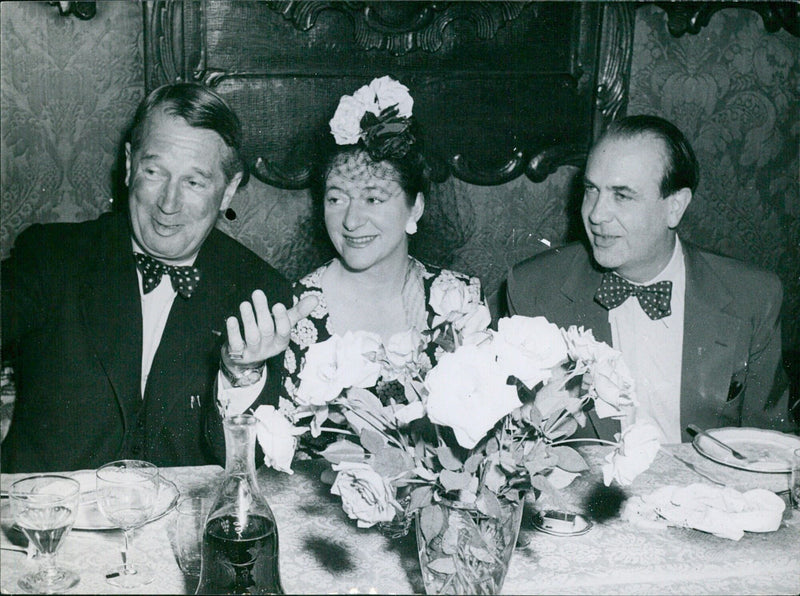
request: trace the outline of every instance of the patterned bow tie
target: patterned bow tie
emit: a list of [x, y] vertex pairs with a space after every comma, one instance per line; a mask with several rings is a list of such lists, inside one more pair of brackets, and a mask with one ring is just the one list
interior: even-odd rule
[[618, 307], [631, 295], [636, 296], [643, 311], [654, 321], [670, 315], [671, 311], [670, 303], [672, 287], [672, 281], [662, 281], [646, 286], [633, 284], [614, 273], [606, 273], [603, 277], [601, 284], [595, 296], [595, 300], [609, 310]]
[[134, 253], [138, 269], [142, 273], [143, 289], [144, 294], [151, 292], [159, 285], [164, 274], [169, 275], [174, 290], [181, 296], [188, 299], [195, 290], [200, 279], [200, 272], [198, 268], [191, 266], [174, 266], [165, 264], [147, 255], [140, 253]]

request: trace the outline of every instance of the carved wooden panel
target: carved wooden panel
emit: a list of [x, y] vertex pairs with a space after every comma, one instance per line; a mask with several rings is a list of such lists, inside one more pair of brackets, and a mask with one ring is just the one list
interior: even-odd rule
[[199, 80], [213, 86], [238, 111], [245, 125], [246, 155], [257, 178], [280, 188], [303, 188], [309, 184], [309, 168], [317, 134], [324, 130], [340, 98], [380, 75], [390, 74], [408, 86], [415, 100], [414, 113], [422, 129], [424, 145], [440, 180], [451, 174], [474, 184], [495, 185], [524, 175], [538, 182], [562, 164], [581, 164], [590, 141], [602, 126], [626, 107], [634, 9], [629, 3], [525, 2], [378, 2], [157, 0], [145, 3], [146, 80], [148, 89], [173, 80]]

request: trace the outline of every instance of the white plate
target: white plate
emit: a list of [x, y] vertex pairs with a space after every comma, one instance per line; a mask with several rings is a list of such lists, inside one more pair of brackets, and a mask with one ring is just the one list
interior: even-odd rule
[[694, 448], [702, 455], [716, 462], [732, 467], [750, 471], [772, 473], [790, 473], [792, 450], [800, 448], [800, 437], [775, 431], [753, 428], [726, 427], [707, 431], [715, 437], [746, 456], [749, 460], [738, 460], [728, 451], [703, 435], [696, 435], [693, 441]]
[[[99, 509], [94, 494], [96, 483], [94, 471], [85, 470], [69, 474], [81, 483], [81, 503], [73, 530], [114, 530], [119, 528], [109, 522]], [[172, 482], [159, 476], [160, 485], [158, 499], [155, 506], [153, 516], [145, 523], [150, 523], [170, 513], [176, 506], [179, 499], [179, 492], [177, 486]]]

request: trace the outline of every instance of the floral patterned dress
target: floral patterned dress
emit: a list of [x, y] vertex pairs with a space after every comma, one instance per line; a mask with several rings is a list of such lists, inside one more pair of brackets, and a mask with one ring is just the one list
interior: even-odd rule
[[[283, 397], [293, 399], [300, 384], [299, 375], [304, 365], [306, 353], [311, 345], [326, 341], [333, 336], [327, 303], [321, 285], [323, 275], [333, 261], [330, 261], [296, 282], [293, 287], [293, 298], [295, 304], [305, 296], [314, 295], [319, 299], [318, 305], [306, 319], [300, 321], [292, 330], [291, 339], [284, 358], [285, 379], [283, 389]], [[424, 333], [448, 318], [448, 314], [468, 314], [480, 307], [486, 308], [479, 278], [425, 264], [409, 256], [412, 265], [421, 277], [424, 290], [427, 329], [417, 330]], [[385, 381], [381, 377], [373, 389], [384, 404], [393, 397], [400, 401], [404, 391], [403, 385], [396, 380]], [[419, 358], [424, 361], [423, 368], [427, 370], [435, 365], [443, 349], [437, 344], [430, 341]]]

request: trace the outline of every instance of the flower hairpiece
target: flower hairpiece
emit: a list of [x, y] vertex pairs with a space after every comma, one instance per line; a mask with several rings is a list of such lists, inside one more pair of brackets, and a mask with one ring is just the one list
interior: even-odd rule
[[362, 141], [371, 157], [377, 161], [390, 157], [403, 158], [415, 140], [410, 131], [413, 103], [407, 87], [388, 76], [372, 79], [369, 84], [360, 88], [352, 95], [346, 95], [341, 98], [336, 111], [329, 124], [333, 136], [338, 145], [352, 145]]

